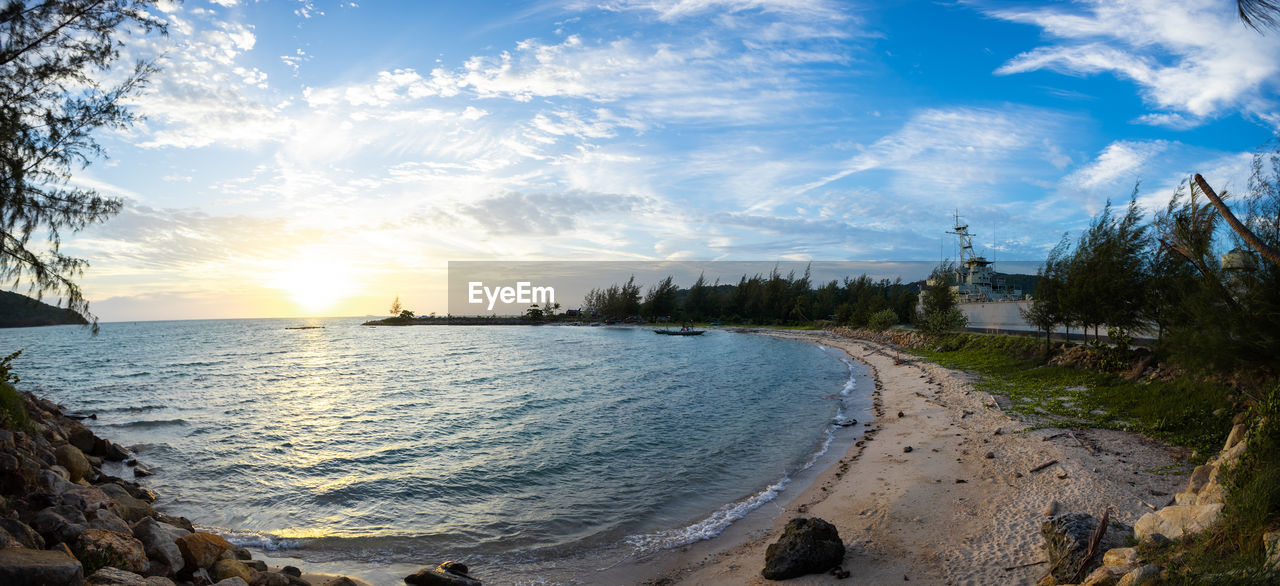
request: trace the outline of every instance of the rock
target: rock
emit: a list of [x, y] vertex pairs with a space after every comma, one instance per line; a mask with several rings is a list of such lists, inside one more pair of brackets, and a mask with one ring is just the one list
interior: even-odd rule
[[55, 449], [55, 454], [58, 464], [65, 468], [70, 475], [69, 480], [73, 483], [85, 478], [91, 471], [91, 466], [84, 453], [74, 446], [69, 444], [65, 444]]
[[989, 451], [985, 453], [985, 458], [988, 459], [992, 459], [996, 458], [994, 452]]
[[125, 487], [113, 483], [101, 484], [100, 489], [109, 496], [115, 505], [121, 517], [129, 523], [134, 523], [145, 517], [155, 516], [155, 511], [151, 505], [133, 496]]
[[115, 509], [114, 503], [106, 493], [97, 487], [78, 487], [72, 486], [61, 493], [61, 500], [62, 504], [74, 506], [78, 508], [88, 516], [92, 512], [105, 508]]
[[906, 446], [902, 449], [904, 453], [910, 453], [914, 450], [912, 446]]
[[103, 440], [103, 446], [102, 455], [106, 460], [117, 462], [127, 460], [130, 456], [128, 451], [113, 443], [107, 440]]
[[323, 583], [323, 586], [359, 586], [356, 582], [345, 576], [341, 576], [327, 581]]
[[1263, 540], [1266, 556], [1266, 563], [1272, 571], [1280, 571], [1280, 532], [1268, 532], [1263, 535]]
[[1229, 450], [1238, 444], [1242, 442], [1248, 432], [1249, 426], [1244, 423], [1237, 423], [1239, 424], [1234, 424], [1224, 445], [1223, 451]]
[[[174, 517], [166, 515], [162, 513], [157, 513], [153, 517], [165, 525], [182, 530], [184, 534], [193, 533], [196, 531], [190, 520], [184, 517]], [[175, 539], [180, 536], [175, 534]]]
[[446, 561], [433, 569], [423, 568], [417, 572], [404, 578], [405, 583], [414, 586], [480, 586], [481, 582], [469, 575], [467, 566], [458, 562]]
[[266, 583], [266, 586], [290, 586], [290, 576], [281, 573], [273, 572], [265, 572], [264, 575]]
[[57, 550], [39, 550], [20, 548], [0, 549], [0, 583], [9, 586], [39, 586], [65, 584], [81, 584], [84, 578], [82, 565], [77, 559]]
[[83, 531], [88, 528], [88, 523], [80, 509], [64, 505], [42, 509], [31, 518], [30, 526], [43, 537], [46, 543], [62, 542], [67, 543], [74, 543]]
[[1218, 467], [1225, 465], [1231, 465], [1238, 461], [1239, 457], [1244, 453], [1248, 446], [1247, 442], [1240, 442], [1228, 449], [1224, 450], [1215, 458], [1215, 462]]
[[232, 560], [225, 559], [215, 562], [210, 571], [216, 580], [222, 580], [233, 577], [240, 577], [247, 583], [253, 581], [253, 573], [251, 569], [243, 563], [238, 560]]
[[243, 579], [239, 577], [231, 577], [226, 579], [218, 581], [214, 583], [217, 586], [249, 586], [248, 582]]
[[41, 470], [37, 476], [37, 486], [41, 489], [53, 495], [60, 495], [64, 492], [77, 488], [74, 484], [70, 483], [67, 479], [51, 469]]
[[246, 559], [248, 560], [242, 560], [245, 565], [251, 568], [260, 572], [266, 572], [268, 568], [267, 564], [263, 561], [259, 560]]
[[245, 548], [232, 544], [229, 551], [233, 553], [234, 559], [242, 561], [252, 559], [252, 554]]
[[73, 423], [70, 428], [70, 432], [67, 437], [69, 443], [77, 448], [83, 453], [92, 453], [98, 439], [88, 428], [83, 425], [78, 423]]
[[1147, 565], [1133, 570], [1125, 575], [1117, 582], [1116, 586], [1137, 586], [1153, 582], [1160, 579], [1162, 569], [1156, 565]]
[[1175, 505], [1165, 507], [1159, 511], [1145, 514], [1134, 526], [1135, 537], [1140, 540], [1151, 534], [1159, 534], [1169, 539], [1178, 539], [1186, 535], [1200, 533], [1216, 521], [1224, 505], [1219, 503], [1202, 505]]
[[299, 568], [292, 566], [284, 566], [281, 571], [283, 574], [295, 577], [301, 577], [301, 571]]
[[185, 561], [176, 543], [177, 537], [184, 534], [181, 529], [163, 524], [151, 518], [147, 517], [135, 523], [132, 529], [133, 536], [143, 543], [147, 555], [153, 561], [159, 561], [172, 569], [175, 573], [182, 571]]
[[209, 568], [219, 559], [222, 553], [229, 550], [231, 546], [225, 539], [217, 535], [205, 532], [196, 532], [179, 537], [176, 541], [186, 565], [186, 570]]
[[1132, 536], [1132, 530], [1123, 524], [1114, 521], [1109, 524], [1098, 547], [1098, 553], [1088, 564], [1084, 563], [1091, 537], [1098, 524], [1098, 520], [1086, 513], [1067, 513], [1052, 517], [1041, 524], [1041, 534], [1045, 541], [1045, 549], [1049, 557], [1049, 564], [1052, 569], [1052, 577], [1060, 583], [1075, 583], [1101, 564], [1102, 557], [1101, 552], [1123, 546], [1128, 537]]
[[1103, 557], [1103, 566], [1136, 566], [1140, 563], [1136, 548], [1128, 547], [1107, 550]]
[[794, 518], [788, 522], [779, 540], [767, 547], [762, 577], [772, 580], [783, 580], [808, 574], [825, 572], [841, 564], [843, 560], [845, 549], [835, 526], [819, 518]]
[[1198, 497], [1197, 493], [1188, 492], [1179, 492], [1174, 495], [1174, 504], [1179, 505], [1195, 505]]
[[111, 567], [105, 567], [98, 570], [86, 580], [86, 584], [113, 586], [146, 586], [147, 582], [143, 576], [130, 572]]
[[130, 526], [126, 523], [110, 509], [99, 509], [87, 516], [89, 521], [89, 527], [92, 528], [109, 530], [128, 535], [132, 533]]
[[76, 549], [82, 559], [87, 557], [107, 560], [106, 565], [134, 572], [146, 572], [150, 566], [142, 543], [130, 535], [99, 529], [86, 529], [79, 537]]
[[14, 519], [0, 518], [0, 530], [4, 531], [24, 547], [31, 549], [45, 549], [45, 541], [38, 532], [26, 524]]
[[1104, 565], [1097, 568], [1087, 576], [1081, 584], [1081, 586], [1113, 586], [1127, 573], [1134, 568], [1109, 565]]
[[1056, 515], [1059, 505], [1056, 500], [1050, 500], [1045, 506], [1042, 510], [1043, 516], [1050, 517]]
[[1214, 471], [1215, 466], [1209, 465], [1200, 465], [1194, 469], [1189, 479], [1186, 492], [1193, 493], [1198, 493], [1208, 482], [1210, 477]]

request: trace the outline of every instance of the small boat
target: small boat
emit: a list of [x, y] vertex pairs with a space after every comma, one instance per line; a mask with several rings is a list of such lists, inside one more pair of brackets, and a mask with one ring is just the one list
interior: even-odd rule
[[663, 335], [686, 336], [702, 335], [706, 330], [656, 330], [655, 328], [654, 333]]

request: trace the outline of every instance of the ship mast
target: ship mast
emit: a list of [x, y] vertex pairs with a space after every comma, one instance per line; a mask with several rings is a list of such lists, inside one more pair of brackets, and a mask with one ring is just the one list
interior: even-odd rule
[[958, 237], [960, 249], [958, 266], [962, 267], [967, 266], [965, 262], [975, 256], [973, 251], [972, 236], [968, 231], [968, 224], [961, 225], [957, 210], [954, 215], [955, 219], [955, 226], [953, 230], [947, 233]]

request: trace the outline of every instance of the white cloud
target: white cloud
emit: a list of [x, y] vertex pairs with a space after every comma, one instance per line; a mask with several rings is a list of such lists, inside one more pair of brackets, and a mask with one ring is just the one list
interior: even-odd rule
[[1083, 11], [1073, 15], [1054, 8], [990, 10], [987, 14], [1006, 20], [1040, 26], [1053, 42], [1017, 56], [995, 71], [1005, 75], [1045, 69], [1078, 76], [1109, 72], [1137, 83], [1147, 104], [1161, 111], [1138, 121], [1183, 129], [1209, 118], [1236, 111], [1259, 115], [1275, 108], [1273, 97], [1280, 75], [1280, 36], [1257, 34], [1241, 26], [1232, 8], [1224, 3], [1195, 0], [1082, 0], [1074, 4]]
[[614, 0], [592, 5], [607, 10], [650, 11], [658, 14], [662, 21], [674, 21], [704, 15], [708, 13], [721, 14], [732, 14], [750, 11], [755, 11], [817, 20], [830, 19], [843, 20], [845, 17], [835, 5], [824, 0]]
[[1049, 139], [1057, 137], [1071, 118], [1051, 111], [1011, 106], [1002, 109], [958, 108], [924, 110], [915, 114], [897, 131], [880, 139], [849, 160], [842, 170], [803, 187], [802, 191], [809, 191], [854, 174], [875, 170], [896, 171], [893, 182], [900, 194], [929, 201], [948, 199], [960, 192], [973, 197], [986, 186], [1009, 182], [1033, 171], [1036, 162], [1063, 156]]
[[1095, 190], [1101, 187], [1112, 186], [1123, 181], [1131, 185], [1141, 179], [1146, 164], [1157, 155], [1167, 150], [1170, 145], [1165, 141], [1117, 141], [1110, 144], [1090, 163], [1068, 175], [1064, 180], [1065, 184], [1088, 190]]

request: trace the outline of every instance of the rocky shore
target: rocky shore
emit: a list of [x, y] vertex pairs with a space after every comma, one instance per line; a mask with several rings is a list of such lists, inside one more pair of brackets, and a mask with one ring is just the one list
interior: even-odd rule
[[296, 567], [273, 568], [216, 534], [198, 530], [187, 518], [166, 516], [152, 507], [157, 495], [134, 481], [102, 473], [105, 462], [119, 462], [137, 478], [149, 474], [126, 449], [96, 435], [80, 421], [85, 418], [29, 393], [12, 394], [23, 402], [22, 406], [11, 405], [10, 429], [0, 429], [0, 585], [93, 585], [146, 586], [218, 584], [224, 586], [358, 586], [364, 582], [343, 576], [305, 574]]

